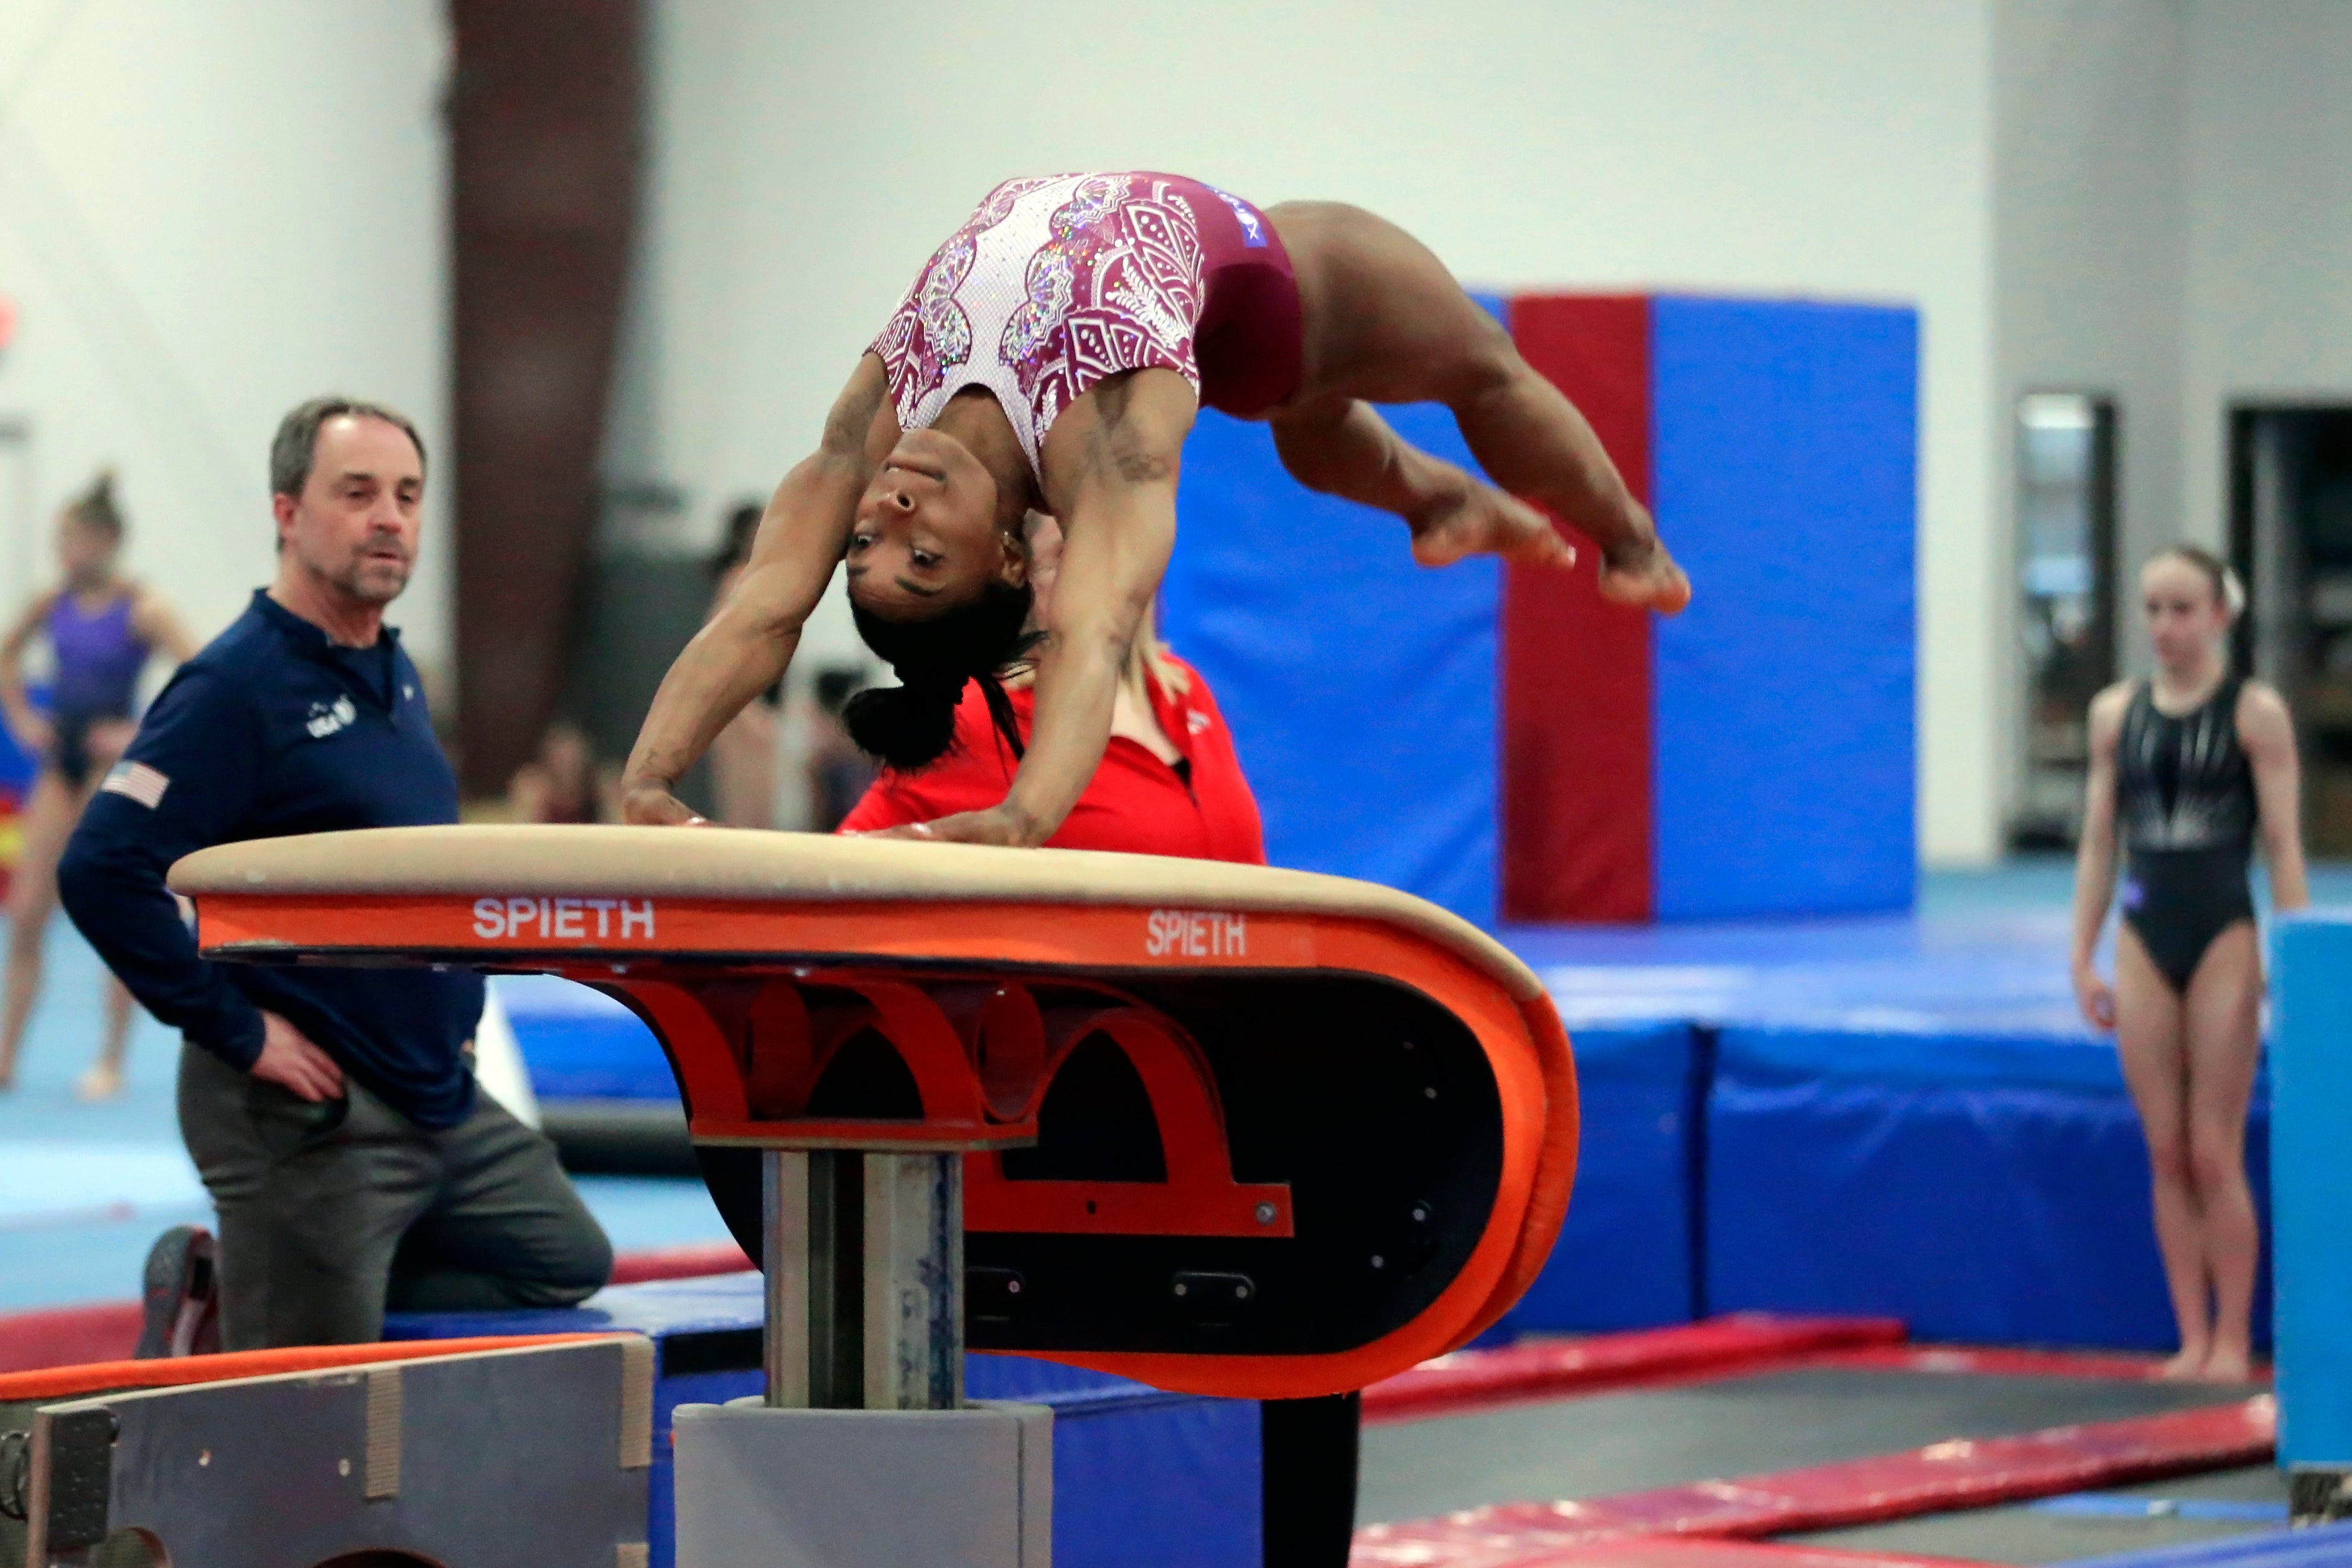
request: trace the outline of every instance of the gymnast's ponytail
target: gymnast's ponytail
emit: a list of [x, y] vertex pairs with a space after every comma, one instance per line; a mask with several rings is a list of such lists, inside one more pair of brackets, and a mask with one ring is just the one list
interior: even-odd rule
[[991, 583], [978, 600], [924, 621], [890, 621], [853, 604], [854, 623], [866, 646], [893, 667], [900, 685], [870, 689], [853, 696], [843, 709], [844, 722], [858, 748], [900, 772], [914, 772], [935, 762], [950, 749], [954, 737], [955, 715], [966, 681], [979, 679], [996, 730], [1009, 742], [1016, 759], [1024, 751], [1012, 707], [999, 676], [1024, 662], [1045, 633], [1026, 629], [1033, 602], [1029, 586]]

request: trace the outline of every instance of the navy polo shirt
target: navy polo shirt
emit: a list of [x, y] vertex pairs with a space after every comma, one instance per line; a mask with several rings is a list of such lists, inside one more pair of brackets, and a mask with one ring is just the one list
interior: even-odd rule
[[241, 1071], [249, 1069], [263, 1047], [262, 1008], [283, 1016], [391, 1107], [428, 1129], [455, 1126], [470, 1112], [475, 1085], [464, 1054], [485, 1002], [481, 977], [470, 973], [214, 964], [202, 959], [164, 878], [182, 856], [221, 843], [329, 830], [448, 823], [457, 820], [457, 781], [434, 734], [420, 678], [390, 627], [367, 649], [335, 647], [321, 630], [257, 591], [244, 615], [177, 672], [144, 717], [134, 742], [92, 800], [65, 850], [58, 879], [68, 914], [111, 969], [156, 1017]]

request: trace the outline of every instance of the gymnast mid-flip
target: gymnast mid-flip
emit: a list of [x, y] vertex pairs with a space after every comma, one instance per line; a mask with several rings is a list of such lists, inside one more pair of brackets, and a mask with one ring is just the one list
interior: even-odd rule
[[[1000, 184], [929, 261], [832, 407], [818, 450], [787, 474], [768, 505], [750, 562], [727, 601], [675, 661], [651, 706], [624, 779], [629, 821], [659, 824], [698, 821], [671, 789], [726, 722], [784, 671], [806, 618], [844, 562], [856, 626], [902, 684], [861, 694], [845, 717], [860, 745], [900, 769], [923, 766], [948, 749], [963, 685], [977, 678], [998, 709], [997, 673], [1027, 658], [1036, 669], [1034, 726], [1008, 796], [1000, 805], [892, 831], [941, 840], [1036, 846], [1062, 823], [1104, 755], [1129, 644], [1171, 555], [1181, 451], [1200, 405], [1270, 425], [1282, 463], [1300, 483], [1403, 518], [1418, 561], [1435, 567], [1482, 552], [1532, 564], [1570, 565], [1574, 552], [1538, 505], [1599, 545], [1601, 591], [1613, 601], [1675, 613], [1690, 587], [1578, 410], [1518, 357], [1507, 335], [1427, 249], [1393, 225], [1353, 206], [1305, 201], [1263, 209], [1191, 178], [1131, 172], [1017, 179]], [[1443, 402], [1492, 485], [1402, 442], [1372, 408], [1373, 403]], [[1059, 586], [1043, 633], [1024, 629], [1030, 605], [1022, 520], [1033, 507], [1063, 520]]]

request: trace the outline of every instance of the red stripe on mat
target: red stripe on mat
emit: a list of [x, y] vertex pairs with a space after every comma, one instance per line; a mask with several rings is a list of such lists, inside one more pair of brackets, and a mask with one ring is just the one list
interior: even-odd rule
[[[2160, 1382], [2164, 1358], [2154, 1355], [1978, 1347], [1898, 1344], [1874, 1346], [1831, 1352], [1808, 1361], [1807, 1365], [1878, 1370], [1976, 1374], [2061, 1377]], [[2267, 1368], [2259, 1368], [2249, 1383], [2267, 1384], [2272, 1379]]]
[[1548, 1568], [1610, 1562], [1570, 1552], [1631, 1537], [1685, 1536], [1742, 1538], [1839, 1528], [2260, 1462], [2273, 1452], [2276, 1404], [2268, 1394], [2230, 1405], [1990, 1439], [1948, 1441], [1913, 1451], [1800, 1469], [1580, 1501], [1509, 1503], [1358, 1531], [1351, 1558], [1354, 1568]]
[[1826, 1548], [1712, 1540], [1638, 1539], [1571, 1548], [1541, 1561], [1563, 1568], [1996, 1568], [1979, 1560], [1849, 1552]]
[[[0, 1373], [41, 1370], [130, 1359], [135, 1348], [142, 1324], [142, 1307], [134, 1300], [0, 1314]], [[616, 1258], [610, 1283], [616, 1285], [733, 1273], [751, 1268], [751, 1262], [736, 1244], [729, 1242], [627, 1253]]]
[[1496, 1350], [1462, 1352], [1433, 1361], [1365, 1390], [1361, 1407], [1367, 1424], [1417, 1419], [1509, 1401], [1552, 1397], [1704, 1376], [1711, 1377], [1808, 1360], [1818, 1353], [1899, 1346], [1906, 1331], [1897, 1319], [1786, 1318], [1742, 1313], [1685, 1325], [1597, 1336], [1570, 1342], [1531, 1342]]

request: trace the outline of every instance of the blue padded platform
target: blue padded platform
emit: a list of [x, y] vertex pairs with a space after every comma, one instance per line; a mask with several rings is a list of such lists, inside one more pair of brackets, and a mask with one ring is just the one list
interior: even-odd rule
[[1495, 1330], [1496, 1339], [1542, 1332], [1614, 1331], [1688, 1321], [1696, 1307], [1693, 1115], [1703, 1091], [1698, 1038], [1688, 1026], [1675, 1023], [1577, 1029], [1573, 1036], [1581, 1118], [1578, 1175], [1566, 1221], [1548, 1267]]
[[678, 1090], [669, 1061], [650, 1029], [623, 1004], [586, 986], [551, 975], [500, 975], [490, 981], [506, 1010], [528, 1070], [534, 1095], [541, 1100], [588, 1099], [676, 1100]]
[[1655, 626], [1654, 838], [1655, 913], [1670, 921], [1910, 908], [1915, 889], [1915, 576], [1917, 315], [1907, 308], [1660, 297], [1653, 307], [1653, 502], [1663, 531], [1696, 586], [1689, 611]]
[[[2149, 1216], [2145, 1149], [2111, 1042], [2090, 1035], [2075, 1013], [2064, 968], [2069, 918], [2058, 908], [1633, 930], [1511, 930], [1505, 938], [1541, 975], [1578, 1042], [1643, 1021], [1687, 1019], [1706, 1085], [1704, 1123], [1687, 1140], [1703, 1173], [1686, 1227], [1700, 1239], [1693, 1291], [1704, 1310], [1888, 1314], [1905, 1318], [1920, 1339], [2159, 1350], [2175, 1342]], [[1580, 1204], [1647, 1176], [1654, 1208], [1674, 1201], [1663, 1170], [1625, 1157], [1605, 1135], [1589, 1145], [1562, 1245], [1531, 1303], [1565, 1270], [1598, 1275], [1651, 1266], [1675, 1244], [1575, 1236]], [[2268, 1097], [2259, 1083], [2249, 1131], [2249, 1173], [2263, 1203]], [[2268, 1325], [2267, 1294], [2256, 1300], [2257, 1331]]]
[[2273, 1070], [2279, 1091], [2271, 1166], [2277, 1212], [2279, 1458], [2283, 1462], [2352, 1468], [2352, 1221], [2347, 1221], [2347, 1193], [2352, 1190], [2352, 1147], [2346, 1135], [2352, 1120], [2352, 911], [2338, 910], [2291, 917], [2281, 922], [2274, 945]]
[[[1498, 564], [1485, 557], [1433, 572], [1414, 565], [1403, 525], [1383, 513], [1306, 490], [1282, 468], [1267, 428], [1202, 410], [1186, 446], [1179, 498], [1180, 538], [1161, 590], [1161, 631], [1171, 647], [1202, 671], [1215, 692], [1260, 805], [1272, 863], [1358, 878], [1406, 889], [1484, 925], [1496, 915], [1499, 739], [1496, 725]], [[1382, 409], [1397, 433], [1422, 449], [1475, 470], [1447, 411], [1434, 405]], [[1481, 300], [1499, 316], [1500, 300]]]
[[[1016, 1356], [974, 1354], [966, 1361], [969, 1396], [1043, 1403], [1055, 1410], [1054, 1560], [1068, 1568], [1252, 1568], [1261, 1561], [1260, 1436], [1256, 1403], [1171, 1394], [1118, 1378]], [[650, 1488], [648, 1539], [654, 1568], [669, 1568], [675, 1560], [674, 1478], [669, 1434], [675, 1407], [684, 1403], [719, 1403], [763, 1392], [760, 1343], [763, 1307], [761, 1276], [749, 1273], [610, 1288], [574, 1310], [388, 1315], [385, 1338], [399, 1340], [626, 1330], [645, 1333], [656, 1342], [654, 1467]]]

